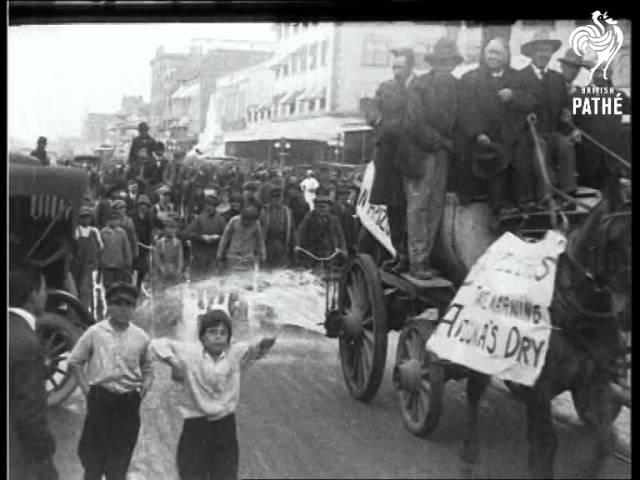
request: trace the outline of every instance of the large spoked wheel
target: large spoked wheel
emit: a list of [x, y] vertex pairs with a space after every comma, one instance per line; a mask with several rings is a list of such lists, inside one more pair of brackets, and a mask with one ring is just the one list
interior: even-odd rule
[[36, 330], [44, 351], [45, 371], [45, 383], [48, 405], [55, 405], [61, 403], [73, 392], [77, 385], [76, 379], [68, 365], [68, 358], [75, 344], [82, 334], [80, 328], [72, 324], [68, 319], [52, 313], [45, 313], [38, 319]]
[[352, 396], [360, 401], [368, 401], [376, 394], [382, 380], [385, 365], [387, 345], [387, 323], [384, 299], [379, 273], [371, 257], [363, 254], [358, 256], [347, 268], [341, 286], [339, 300], [339, 309], [342, 320], [342, 329], [339, 339], [340, 358], [345, 381]]
[[400, 407], [403, 421], [407, 429], [416, 436], [425, 437], [436, 428], [441, 413], [444, 384], [444, 374], [443, 367], [435, 361], [435, 355], [425, 350], [425, 345], [434, 327], [423, 321], [412, 321], [407, 323], [401, 332], [398, 342], [396, 360], [393, 376], [393, 383], [398, 392]]

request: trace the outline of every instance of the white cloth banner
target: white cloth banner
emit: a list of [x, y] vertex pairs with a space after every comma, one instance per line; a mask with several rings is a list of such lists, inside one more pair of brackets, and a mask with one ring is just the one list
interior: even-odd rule
[[360, 190], [360, 194], [356, 206], [356, 212], [358, 217], [365, 228], [369, 232], [384, 246], [391, 255], [395, 255], [395, 250], [391, 241], [386, 209], [385, 205], [374, 205], [370, 204], [369, 199], [374, 178], [375, 172], [374, 161], [370, 161], [367, 165], [364, 173]]
[[427, 343], [427, 348], [439, 357], [470, 368], [476, 371], [532, 387], [538, 377], [545, 362], [551, 328], [549, 308], [553, 294], [558, 256], [566, 249], [566, 238], [558, 232], [548, 231], [544, 239], [534, 243], [526, 242], [508, 232], [495, 241], [472, 267], [465, 281], [458, 291], [448, 310]]

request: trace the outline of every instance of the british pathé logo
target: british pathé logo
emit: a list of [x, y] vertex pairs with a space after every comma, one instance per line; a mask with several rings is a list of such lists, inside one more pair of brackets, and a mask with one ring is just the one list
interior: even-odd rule
[[593, 25], [588, 25], [577, 27], [571, 34], [569, 40], [569, 44], [575, 53], [580, 56], [584, 56], [589, 53], [593, 54], [598, 57], [593, 61], [593, 65], [590, 71], [589, 79], [591, 80], [595, 71], [601, 66], [603, 69], [604, 78], [607, 79], [607, 70], [613, 59], [622, 46], [623, 40], [623, 31], [618, 25], [617, 21], [609, 17], [606, 11], [603, 15], [600, 11], [594, 11], [592, 14]]
[[569, 38], [569, 45], [575, 54], [583, 58], [581, 66], [589, 70], [590, 85], [577, 89], [580, 94], [574, 94], [572, 100], [573, 115], [623, 115], [623, 98], [621, 93], [613, 88], [608, 77], [608, 70], [614, 57], [622, 47], [623, 39], [623, 32], [617, 21], [598, 11], [593, 11], [592, 16], [593, 24], [577, 27], [571, 34]]

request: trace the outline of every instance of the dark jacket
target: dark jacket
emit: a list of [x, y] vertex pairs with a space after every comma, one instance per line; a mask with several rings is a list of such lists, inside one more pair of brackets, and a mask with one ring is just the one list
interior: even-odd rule
[[375, 174], [370, 195], [370, 203], [400, 207], [404, 206], [406, 202], [402, 182], [402, 173], [399, 167], [400, 161], [398, 157], [400, 144], [402, 136], [403, 121], [406, 109], [407, 89], [395, 80], [391, 79], [380, 84], [370, 107], [378, 113], [379, 121], [372, 123], [373, 133]]
[[223, 235], [225, 229], [226, 223], [223, 217], [217, 213], [210, 217], [207, 212], [203, 212], [192, 221], [185, 230], [183, 237], [192, 241], [193, 249], [193, 254], [195, 258], [215, 258], [219, 241], [208, 243], [200, 238], [203, 235]]
[[520, 76], [523, 88], [534, 97], [534, 103], [532, 111], [536, 114], [537, 118], [536, 127], [539, 133], [551, 133], [566, 129], [560, 120], [560, 114], [563, 108], [570, 108], [570, 100], [564, 77], [559, 73], [553, 70], [547, 69], [545, 75], [542, 80], [538, 79], [531, 64], [520, 71]]
[[399, 156], [405, 164], [400, 166], [407, 176], [419, 178], [423, 176], [425, 171], [425, 159], [428, 153], [443, 154], [447, 152], [452, 153], [448, 148], [453, 145], [459, 106], [458, 89], [458, 80], [450, 74], [439, 76], [432, 71], [419, 77], [409, 88], [407, 102], [407, 112], [403, 124], [405, 133], [401, 148], [406, 149], [406, 154]]
[[135, 137], [132, 141], [129, 154], [128, 161], [129, 165], [136, 163], [137, 159], [137, 155], [140, 149], [145, 148], [147, 149], [149, 156], [151, 156], [155, 146], [156, 142], [149, 134], [142, 136], [140, 135]]
[[55, 444], [47, 422], [47, 405], [45, 385], [45, 371], [43, 354], [38, 338], [26, 321], [17, 315], [9, 313], [9, 434], [10, 478], [17, 480], [27, 479], [34, 463], [51, 458], [55, 451]]
[[46, 150], [42, 149], [36, 149], [32, 151], [30, 155], [40, 160], [41, 164], [44, 166], [48, 166], [50, 165], [50, 161], [46, 152]]
[[[460, 135], [462, 142], [462, 157], [459, 163], [464, 165], [465, 172], [471, 169], [471, 156], [477, 145], [477, 135], [486, 134], [492, 142], [498, 142], [504, 146], [508, 165], [513, 160], [516, 144], [522, 136], [528, 134], [526, 116], [534, 107], [536, 100], [533, 94], [527, 91], [521, 76], [517, 71], [511, 68], [506, 68], [500, 78], [494, 78], [489, 70], [484, 67], [480, 67], [464, 74], [460, 81], [460, 107], [458, 113], [458, 123]], [[502, 102], [499, 98], [497, 92], [505, 88], [512, 90], [512, 99], [508, 102]]]
[[314, 210], [309, 212], [299, 226], [297, 234], [297, 245], [311, 252], [320, 257], [327, 257], [333, 253], [335, 249], [340, 249], [346, 252], [346, 243], [343, 231], [338, 218], [334, 215], [330, 214], [325, 217], [323, 217]]
[[[156, 219], [149, 212], [141, 218], [140, 214], [137, 212], [132, 213], [130, 217], [133, 222], [137, 239], [139, 242], [149, 246], [151, 245], [153, 230], [155, 229], [162, 230], [164, 226], [162, 222]], [[145, 249], [139, 249], [139, 253], [144, 253], [148, 251]]]
[[287, 200], [287, 205], [290, 209], [292, 213], [293, 218], [294, 228], [298, 227], [304, 218], [307, 213], [310, 209], [309, 205], [300, 197], [292, 197]]

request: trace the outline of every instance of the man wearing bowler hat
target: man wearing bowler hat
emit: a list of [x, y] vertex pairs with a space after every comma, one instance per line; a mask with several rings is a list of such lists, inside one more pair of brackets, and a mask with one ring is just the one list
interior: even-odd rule
[[[520, 71], [526, 90], [535, 97], [535, 104], [532, 110], [537, 119], [535, 127], [545, 144], [544, 152], [551, 182], [561, 190], [568, 194], [574, 194], [577, 189], [575, 150], [571, 135], [567, 135], [566, 121], [572, 119], [566, 82], [562, 74], [547, 67], [552, 56], [561, 46], [560, 40], [549, 38], [548, 34], [537, 32], [532, 39], [521, 46], [521, 53], [531, 59], [531, 64]], [[545, 191], [537, 158], [522, 158], [521, 167], [529, 169], [529, 178], [535, 179], [535, 184], [531, 185], [530, 198], [543, 208], [547, 206], [542, 202]], [[570, 207], [571, 203], [564, 206]]]
[[513, 214], [518, 212], [516, 206], [521, 196], [522, 183], [529, 180], [521, 178], [520, 173], [514, 166], [513, 158], [517, 150], [518, 144], [527, 134], [526, 114], [534, 107], [535, 97], [525, 89], [518, 72], [510, 67], [510, 55], [507, 42], [501, 38], [495, 38], [488, 42], [483, 52], [482, 60], [479, 67], [464, 74], [460, 80], [460, 105], [458, 120], [462, 142], [464, 170], [470, 170], [475, 179], [487, 189], [491, 210], [498, 216]]
[[434, 277], [434, 272], [430, 265], [430, 256], [443, 213], [449, 165], [455, 153], [453, 143], [459, 106], [458, 91], [458, 81], [451, 73], [456, 66], [463, 62], [463, 58], [458, 52], [455, 42], [446, 38], [437, 41], [431, 54], [426, 54], [425, 59], [432, 67], [429, 72], [419, 77], [408, 89], [407, 110], [403, 124], [406, 141], [402, 143], [401, 148], [407, 148], [407, 154], [403, 156], [403, 184], [407, 205], [406, 215], [409, 262], [409, 273], [414, 279], [425, 280]]
[[143, 330], [130, 322], [136, 305], [137, 289], [128, 283], [116, 283], [107, 291], [108, 317], [88, 328], [76, 343], [69, 359], [69, 365], [73, 369], [87, 402], [87, 413], [77, 452], [85, 471], [84, 480], [101, 480], [105, 475], [107, 480], [125, 480], [132, 454], [137, 441], [140, 424], [139, 408], [142, 399], [151, 386], [152, 378], [152, 369], [147, 353], [149, 338]]

